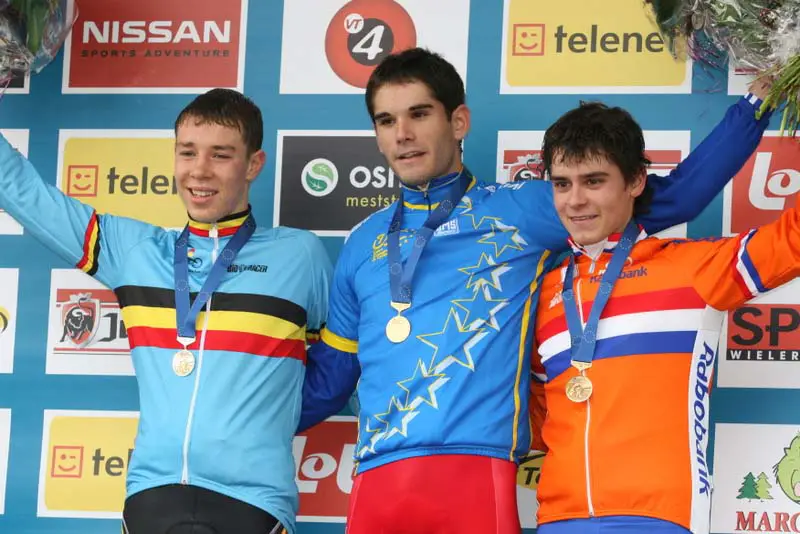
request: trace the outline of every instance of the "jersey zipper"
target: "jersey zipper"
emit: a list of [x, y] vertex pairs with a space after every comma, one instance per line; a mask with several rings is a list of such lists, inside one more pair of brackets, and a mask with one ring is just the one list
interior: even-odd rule
[[431, 203], [429, 195], [428, 187], [426, 185], [426, 189], [423, 190], [423, 196], [426, 201], [427, 201], [428, 209], [428, 213], [430, 216], [431, 208]]
[[[182, 485], [189, 484], [189, 467], [188, 456], [191, 437], [191, 429], [193, 421], [202, 368], [205, 342], [210, 313], [212, 294], [209, 298], [206, 304], [203, 325], [201, 333], [194, 387], [191, 399], [185, 432], [183, 447], [183, 462], [181, 480]], [[209, 237], [212, 237], [214, 241], [211, 265], [213, 266], [216, 261], [219, 249], [218, 230], [216, 224], [209, 231]]]
[[[589, 452], [589, 435], [591, 416], [591, 398], [586, 400], [586, 418], [584, 436], [584, 459], [586, 474], [586, 487], [588, 512], [590, 517], [594, 517], [595, 513], [593, 505], [591, 487], [590, 463]], [[581, 324], [585, 330], [586, 322], [584, 315], [582, 305], [581, 286], [581, 277], [579, 273], [576, 291], [577, 297], [577, 304], [580, 315]], [[589, 273], [594, 272], [595, 262], [593, 259], [589, 269]]]

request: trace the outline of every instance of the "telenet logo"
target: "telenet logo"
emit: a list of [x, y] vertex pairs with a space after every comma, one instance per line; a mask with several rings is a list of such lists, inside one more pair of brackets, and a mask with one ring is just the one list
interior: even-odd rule
[[68, 195], [92, 206], [100, 212], [139, 219], [159, 226], [171, 228], [182, 227], [186, 221], [186, 213], [178, 195], [173, 172], [174, 162], [174, 136], [172, 130], [60, 130], [59, 137], [58, 187]]
[[561, 0], [557, 2], [532, 2], [525, 0], [505, 0], [503, 69], [501, 74], [502, 93], [519, 93], [584, 92], [590, 89], [607, 93], [663, 92], [691, 92], [691, 62], [684, 59], [675, 59], [660, 35], [645, 4], [639, 0], [608, 0], [604, 2], [586, 2], [579, 0]]
[[137, 412], [83, 411], [67, 411], [45, 410], [45, 416], [39, 491], [39, 506], [38, 515], [44, 517], [69, 517], [118, 518], [124, 503], [126, 474], [134, 444], [138, 421]]

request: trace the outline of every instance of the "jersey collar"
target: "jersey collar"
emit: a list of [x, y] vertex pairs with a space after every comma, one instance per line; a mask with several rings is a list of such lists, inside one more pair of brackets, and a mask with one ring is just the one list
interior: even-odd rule
[[[577, 243], [570, 236], [567, 241], [576, 257], [585, 256], [593, 260], [597, 260], [602, 253], [612, 253], [622, 236], [622, 232], [618, 232], [610, 235], [602, 241], [593, 244], [585, 245], [581, 245]], [[636, 240], [637, 243], [648, 236], [641, 224], [638, 225], [640, 231]]]
[[470, 179], [467, 191], [474, 187], [476, 180], [465, 167], [460, 171], [452, 173], [436, 178], [435, 178], [422, 187], [402, 184], [404, 197], [404, 207], [408, 209], [419, 210], [424, 210], [435, 209], [440, 201], [446, 198], [449, 194], [451, 189], [458, 186], [458, 182], [462, 175], [467, 175]]
[[251, 212], [251, 208], [249, 204], [247, 209], [241, 212], [235, 213], [222, 218], [215, 223], [204, 223], [190, 219], [188, 224], [190, 233], [203, 237], [208, 237], [211, 229], [216, 226], [219, 237], [223, 237], [233, 235], [245, 221]]

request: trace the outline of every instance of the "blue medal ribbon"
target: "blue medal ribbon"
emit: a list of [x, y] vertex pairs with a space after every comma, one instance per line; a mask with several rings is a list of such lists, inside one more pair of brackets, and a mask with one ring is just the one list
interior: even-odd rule
[[400, 248], [400, 235], [402, 227], [404, 202], [403, 189], [401, 188], [400, 195], [390, 225], [387, 240], [392, 307], [400, 312], [410, 307], [412, 295], [412, 280], [422, 254], [437, 228], [448, 219], [468, 188], [473, 176], [464, 168], [453, 179], [458, 181], [456, 186], [452, 187], [449, 193], [430, 214], [424, 224], [416, 233], [413, 249], [404, 265], [401, 259]]
[[251, 213], [239, 228], [226, 245], [214, 263], [206, 280], [190, 308], [190, 294], [188, 266], [188, 246], [189, 228], [188, 223], [175, 243], [174, 270], [175, 292], [175, 302], [177, 317], [177, 329], [178, 341], [186, 347], [196, 339], [196, 318], [202, 308], [222, 281], [223, 277], [239, 252], [255, 231], [256, 225], [255, 220]]
[[621, 273], [623, 267], [640, 231], [637, 225], [632, 220], [626, 228], [619, 242], [616, 246], [601, 281], [585, 327], [583, 328], [576, 302], [573, 289], [573, 273], [575, 268], [574, 255], [570, 255], [570, 261], [565, 273], [562, 298], [564, 303], [566, 317], [571, 339], [571, 355], [572, 365], [580, 370], [590, 367], [593, 359], [597, 340], [597, 333], [600, 317], [609, 299], [615, 283]]

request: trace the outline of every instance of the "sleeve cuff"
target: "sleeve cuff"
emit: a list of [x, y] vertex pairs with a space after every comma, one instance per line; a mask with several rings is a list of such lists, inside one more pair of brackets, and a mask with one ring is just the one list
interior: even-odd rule
[[[763, 103], [763, 100], [751, 92], [747, 92], [741, 99], [745, 102], [756, 112], [760, 110]], [[768, 120], [774, 110], [770, 108], [762, 110], [761, 119], [765, 119]]]
[[335, 334], [326, 328], [322, 329], [320, 337], [322, 342], [335, 349], [340, 351], [354, 354], [358, 352], [358, 342], [350, 339], [344, 338]]
[[759, 109], [763, 102], [764, 101], [754, 94], [749, 92], [744, 95], [744, 97], [755, 109]]

